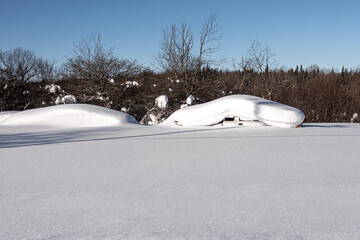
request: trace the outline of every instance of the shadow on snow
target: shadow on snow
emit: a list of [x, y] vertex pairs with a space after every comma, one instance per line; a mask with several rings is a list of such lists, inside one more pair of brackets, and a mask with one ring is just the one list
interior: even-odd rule
[[[182, 129], [160, 128], [156, 128], [157, 132], [138, 134], [129, 134], [129, 130], [139, 129], [138, 127], [136, 128], [100, 128], [92, 129], [90, 128], [78, 130], [79, 129], [53, 131], [18, 133], [0, 134], [0, 148], [11, 148], [31, 146], [45, 145], [66, 143], [87, 142], [99, 141], [120, 140], [173, 140], [210, 139], [242, 139], [246, 138], [250, 139], [257, 138], [288, 138], [311, 137], [360, 137], [360, 135], [352, 133], [346, 134], [320, 134], [314, 135], [308, 134], [268, 135], [263, 135], [259, 134], [251, 135], [244, 135], [240, 132], [234, 136], [227, 136], [224, 134], [220, 136], [203, 136], [195, 134], [191, 136], [181, 136], [182, 134], [221, 131], [228, 129], [233, 129], [238, 127], [230, 127], [194, 129]], [[334, 125], [306, 125], [305, 128], [317, 127], [322, 128], [345, 127], [340, 125], [332, 126]], [[146, 132], [146, 129], [150, 129], [150, 127], [142, 127]]]

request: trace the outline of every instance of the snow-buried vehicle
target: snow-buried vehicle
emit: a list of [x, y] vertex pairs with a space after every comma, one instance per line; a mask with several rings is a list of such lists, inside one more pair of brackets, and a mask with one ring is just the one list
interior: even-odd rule
[[304, 113], [300, 110], [296, 108], [283, 104], [258, 97], [249, 95], [230, 95], [206, 103], [195, 105], [175, 111], [165, 122], [165, 124], [175, 124], [181, 126], [211, 126], [224, 123], [224, 120], [234, 119], [238, 125], [249, 121], [262, 123], [268, 125], [281, 127], [294, 128], [300, 125], [303, 121], [305, 117]]
[[134, 117], [126, 113], [121, 112], [98, 106], [85, 104], [65, 104], [63, 105], [59, 105], [34, 109], [27, 110], [11, 114], [11, 115], [3, 117], [3, 121], [0, 121], [0, 126], [48, 126], [64, 128], [94, 127], [122, 126], [132, 124], [139, 124]]

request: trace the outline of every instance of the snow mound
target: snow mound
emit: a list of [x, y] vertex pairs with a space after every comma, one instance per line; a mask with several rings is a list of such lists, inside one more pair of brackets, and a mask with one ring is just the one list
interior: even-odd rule
[[191, 106], [177, 110], [166, 120], [164, 124], [171, 125], [175, 124], [185, 126], [208, 126], [215, 125], [223, 121], [227, 116], [236, 116], [241, 118], [239, 119], [256, 120], [272, 126], [287, 127], [295, 127], [302, 123], [305, 117], [304, 113], [300, 110], [293, 107], [254, 96], [246, 95], [231, 95], [202, 104]]
[[188, 97], [186, 100], [187, 105], [193, 105], [191, 104], [195, 101], [195, 97], [191, 95], [189, 96]]
[[166, 108], [168, 101], [168, 97], [166, 95], [162, 95], [158, 97], [155, 100], [155, 105], [159, 107], [160, 108]]
[[63, 104], [71, 104], [76, 103], [76, 97], [73, 95], [67, 95], [61, 98], [59, 97], [58, 96], [55, 102], [56, 105]]
[[48, 92], [54, 94], [58, 92], [61, 92], [62, 89], [61, 88], [59, 85], [51, 84], [52, 85], [47, 85], [45, 86], [45, 90], [46, 90], [50, 91]]
[[98, 106], [85, 104], [71, 104], [69, 105], [60, 105], [22, 111], [12, 115], [6, 119], [0, 122], [0, 126], [50, 126], [64, 128], [93, 127], [98, 127], [115, 126], [133, 124], [139, 124], [134, 117], [126, 113], [121, 112]]
[[62, 103], [67, 104], [69, 104], [76, 103], [76, 99], [74, 95], [67, 95], [65, 96], [61, 99]]

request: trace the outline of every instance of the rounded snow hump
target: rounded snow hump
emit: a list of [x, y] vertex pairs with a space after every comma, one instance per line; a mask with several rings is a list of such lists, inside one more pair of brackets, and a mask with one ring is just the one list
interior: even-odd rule
[[119, 125], [139, 124], [134, 117], [126, 113], [121, 112], [98, 106], [86, 104], [66, 104], [64, 105], [59, 105], [28, 110], [22, 111], [11, 115], [11, 116], [0, 122], [0, 126], [50, 126], [64, 128], [93, 127], [120, 126]]
[[223, 121], [227, 116], [235, 116], [240, 118], [249, 119], [261, 122], [267, 125], [292, 128], [296, 127], [302, 123], [305, 117], [304, 113], [300, 110], [296, 108], [283, 104], [258, 97], [249, 95], [230, 95], [205, 103], [191, 106], [177, 110], [165, 121], [168, 124], [175, 124], [183, 126], [208, 126], [215, 125]]

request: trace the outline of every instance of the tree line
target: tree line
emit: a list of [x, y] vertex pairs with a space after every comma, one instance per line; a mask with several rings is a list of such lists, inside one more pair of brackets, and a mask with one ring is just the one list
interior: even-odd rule
[[[306, 115], [305, 122], [354, 122], [359, 121], [356, 114], [360, 112], [360, 70], [342, 68], [341, 72], [322, 69], [315, 65], [305, 68], [301, 65], [286, 70], [276, 68], [276, 53], [256, 40], [251, 42], [247, 52], [238, 61], [234, 61], [232, 70], [221, 69], [222, 59], [213, 59], [213, 55], [219, 48], [221, 34], [215, 15], [210, 15], [204, 22], [198, 38], [198, 44], [194, 44], [195, 37], [189, 24], [172, 25], [164, 29], [157, 54], [155, 58], [159, 72], [139, 64], [135, 59], [122, 59], [114, 54], [114, 48], [105, 48], [100, 34], [87, 36], [74, 45], [72, 53], [60, 67], [55, 68], [55, 62], [36, 56], [34, 52], [19, 47], [6, 51], [0, 49], [0, 111], [22, 110], [59, 104], [58, 99], [68, 95], [73, 95], [77, 102], [94, 104], [128, 112], [144, 123], [147, 115], [153, 114], [159, 119], [164, 119], [183, 104], [188, 96], [193, 95], [198, 104], [231, 94], [249, 94], [291, 105], [304, 111]], [[161, 95], [168, 95], [169, 103], [165, 109], [161, 109], [154, 105], [155, 98]], [[57, 91], [49, 91], [49, 86], [58, 86]]]

